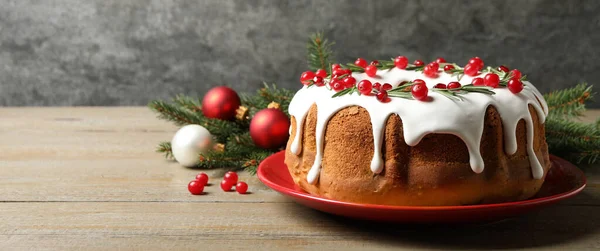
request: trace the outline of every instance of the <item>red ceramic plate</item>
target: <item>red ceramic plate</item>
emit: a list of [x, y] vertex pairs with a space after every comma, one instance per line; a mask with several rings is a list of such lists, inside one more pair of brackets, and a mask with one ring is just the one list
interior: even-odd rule
[[284, 162], [285, 152], [279, 152], [262, 161], [257, 172], [259, 179], [267, 186], [305, 206], [328, 213], [357, 219], [392, 222], [415, 223], [458, 223], [491, 222], [509, 218], [536, 210], [573, 196], [582, 191], [587, 183], [583, 172], [572, 164], [555, 156], [551, 156], [552, 167], [541, 190], [534, 198], [523, 201], [504, 203], [461, 206], [437, 206], [433, 207], [415, 206], [395, 206], [353, 203], [333, 200], [308, 194], [295, 185]]

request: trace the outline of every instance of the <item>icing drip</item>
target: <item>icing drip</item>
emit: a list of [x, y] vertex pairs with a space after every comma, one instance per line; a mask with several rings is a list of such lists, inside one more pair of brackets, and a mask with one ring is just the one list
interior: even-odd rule
[[[289, 105], [289, 113], [296, 119], [296, 132], [290, 148], [291, 152], [297, 155], [301, 152], [302, 130], [308, 111], [314, 103], [317, 107], [316, 138], [316, 153], [315, 160], [307, 176], [307, 181], [313, 185], [319, 177], [322, 162], [325, 131], [329, 119], [337, 112], [343, 108], [356, 105], [368, 110], [373, 130], [374, 150], [370, 168], [375, 173], [381, 173], [384, 165], [381, 151], [383, 136], [388, 117], [393, 114], [397, 114], [403, 122], [404, 139], [407, 145], [416, 146], [426, 134], [436, 133], [456, 135], [464, 141], [470, 156], [470, 166], [474, 172], [481, 173], [484, 169], [484, 162], [480, 153], [480, 146], [487, 106], [493, 105], [500, 114], [504, 130], [505, 152], [512, 155], [517, 151], [516, 128], [521, 119], [525, 121], [527, 132], [527, 152], [529, 156], [533, 177], [539, 179], [543, 177], [543, 169], [533, 150], [533, 122], [527, 105], [533, 105], [542, 124], [545, 120], [547, 105], [538, 90], [528, 82], [524, 82], [525, 86], [524, 90], [518, 94], [514, 94], [505, 88], [494, 89], [495, 95], [488, 95], [477, 93], [466, 93], [461, 101], [454, 101], [434, 92], [429, 93], [431, 100], [424, 102], [393, 97], [389, 103], [382, 103], [371, 97], [354, 94], [331, 98], [335, 92], [325, 87], [305, 87], [298, 91]], [[436, 79], [427, 78], [419, 72], [409, 71], [394, 68], [389, 70], [379, 70], [377, 76], [371, 78], [362, 73], [352, 73], [357, 81], [368, 79], [373, 82], [388, 83], [396, 85], [402, 81], [409, 81], [419, 78], [426, 81], [429, 88], [438, 83], [457, 81], [456, 77], [443, 73]], [[469, 84], [473, 77], [464, 76], [460, 81], [462, 85]]]

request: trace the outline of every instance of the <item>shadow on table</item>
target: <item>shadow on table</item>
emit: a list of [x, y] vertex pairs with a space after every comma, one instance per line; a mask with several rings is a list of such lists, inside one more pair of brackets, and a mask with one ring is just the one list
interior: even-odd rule
[[[599, 200], [588, 194], [585, 205], [575, 205], [561, 204], [547, 208], [541, 211], [515, 218], [493, 223], [462, 225], [412, 225], [358, 221], [315, 211], [316, 217], [321, 218], [325, 221], [332, 221], [352, 238], [379, 244], [427, 248], [472, 249], [496, 249], [537, 247], [557, 245], [563, 243], [576, 242], [586, 236], [597, 233], [600, 227]], [[586, 197], [585, 192], [579, 196]], [[581, 244], [587, 246], [593, 243]]]

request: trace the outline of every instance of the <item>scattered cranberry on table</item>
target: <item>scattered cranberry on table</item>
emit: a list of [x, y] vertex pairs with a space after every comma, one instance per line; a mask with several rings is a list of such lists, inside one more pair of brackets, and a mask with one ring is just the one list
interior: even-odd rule
[[235, 183], [233, 183], [229, 180], [224, 179], [224, 180], [221, 181], [220, 186], [222, 190], [228, 192], [226, 191], [230, 191]]
[[197, 181], [204, 186], [208, 183], [209, 178], [207, 174], [203, 172], [201, 173], [199, 173], [196, 177], [196, 181]]
[[248, 185], [244, 182], [240, 182], [236, 184], [236, 191], [240, 194], [244, 194], [246, 193], [248, 189]]
[[236, 184], [238, 180], [238, 176], [236, 172], [230, 171], [224, 175], [224, 180], [227, 180], [234, 184]]
[[188, 190], [191, 194], [195, 195], [199, 195], [203, 193], [204, 185], [203, 185], [197, 180], [193, 180], [195, 181], [191, 181], [188, 185]]

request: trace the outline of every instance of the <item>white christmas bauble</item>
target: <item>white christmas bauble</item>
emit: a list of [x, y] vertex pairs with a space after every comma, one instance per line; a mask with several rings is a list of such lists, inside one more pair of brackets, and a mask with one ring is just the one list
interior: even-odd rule
[[200, 153], [208, 152], [212, 146], [212, 136], [207, 129], [199, 125], [186, 125], [176, 132], [171, 142], [172, 153], [176, 161], [182, 165], [188, 167], [194, 167], [198, 162]]

